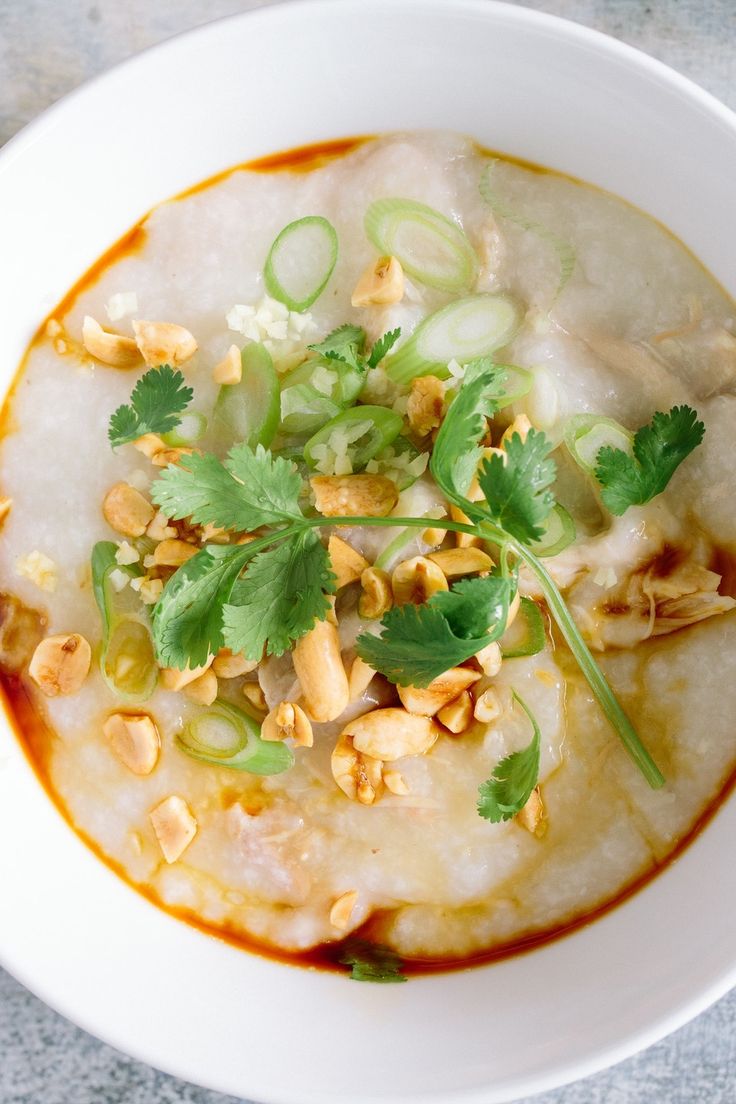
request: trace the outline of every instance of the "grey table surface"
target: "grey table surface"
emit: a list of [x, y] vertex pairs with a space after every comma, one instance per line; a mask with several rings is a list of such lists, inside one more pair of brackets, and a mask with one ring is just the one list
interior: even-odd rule
[[[176, 33], [218, 17], [263, 5], [256, 0], [63, 0], [0, 0], [0, 144], [70, 89], [131, 54]], [[234, 1099], [188, 1085], [121, 1055], [61, 1018], [0, 969], [0, 1103], [5, 1104], [146, 1104], [235, 1104]], [[658, 1044], [610, 1070], [558, 1090], [534, 1097], [535, 1104], [734, 1104], [736, 1100], [736, 990], [698, 1018]], [[523, 4], [573, 19], [641, 48], [689, 76], [736, 109], [736, 0], [536, 0]]]

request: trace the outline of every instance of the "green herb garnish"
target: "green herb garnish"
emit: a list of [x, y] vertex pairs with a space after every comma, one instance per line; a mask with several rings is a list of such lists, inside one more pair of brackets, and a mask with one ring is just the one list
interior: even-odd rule
[[175, 429], [180, 423], [180, 415], [193, 398], [193, 390], [185, 385], [182, 373], [166, 364], [149, 370], [138, 380], [132, 393], [130, 404], [121, 405], [110, 418], [108, 436], [113, 447], [131, 442], [148, 433], [163, 434]]
[[398, 983], [408, 981], [407, 977], [401, 972], [403, 965], [402, 959], [390, 949], [382, 945], [351, 937], [341, 945], [341, 953], [338, 962], [351, 968], [350, 979], [363, 982], [382, 983]]
[[529, 708], [518, 694], [514, 693], [514, 699], [521, 705], [533, 728], [532, 741], [524, 748], [507, 756], [498, 763], [490, 779], [479, 786], [478, 812], [484, 818], [494, 823], [511, 819], [526, 805], [538, 781], [540, 761], [541, 735], [539, 727]]
[[646, 503], [663, 491], [677, 468], [683, 461], [703, 441], [705, 426], [691, 407], [685, 405], [673, 407], [668, 413], [656, 412], [648, 425], [642, 427], [636, 432], [633, 443], [633, 457], [622, 450], [607, 445], [601, 448], [597, 455], [595, 475], [602, 488], [601, 496], [606, 507], [615, 515], [622, 515], [630, 505]]

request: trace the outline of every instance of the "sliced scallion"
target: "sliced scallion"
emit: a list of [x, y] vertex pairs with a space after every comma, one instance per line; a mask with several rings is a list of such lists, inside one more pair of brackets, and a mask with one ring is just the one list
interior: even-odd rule
[[522, 398], [530, 392], [534, 383], [534, 374], [526, 369], [513, 365], [498, 365], [504, 371], [504, 380], [497, 396], [492, 396], [499, 409], [501, 409]]
[[264, 283], [269, 295], [283, 303], [292, 311], [301, 312], [311, 306], [323, 291], [334, 269], [338, 252], [338, 241], [336, 232], [331, 223], [321, 216], [307, 216], [291, 223], [282, 229], [271, 246], [264, 268]]
[[545, 558], [556, 555], [561, 552], [574, 542], [576, 535], [575, 523], [566, 509], [557, 503], [550, 513], [544, 526], [545, 532], [541, 540], [534, 543], [533, 550], [537, 556]]
[[280, 403], [281, 429], [287, 435], [302, 435], [314, 432], [340, 412], [341, 407], [325, 394], [319, 392], [309, 384], [296, 384], [284, 388], [281, 392]]
[[332, 419], [308, 440], [304, 447], [304, 458], [310, 466], [317, 467], [320, 461], [328, 458], [328, 454], [339, 457], [345, 454], [349, 460], [351, 471], [360, 471], [372, 459], [394, 441], [401, 431], [403, 421], [400, 415], [385, 407], [361, 405], [342, 412]]
[[476, 255], [465, 233], [457, 224], [429, 206], [406, 198], [385, 198], [372, 203], [366, 212], [364, 224], [367, 237], [382, 254], [395, 256], [411, 277], [429, 286], [451, 292], [460, 292], [471, 287], [475, 279], [477, 268]]
[[100, 671], [105, 682], [118, 698], [130, 704], [142, 703], [150, 698], [157, 685], [158, 673], [149, 619], [139, 597], [129, 584], [118, 590], [113, 586], [111, 576], [114, 571], [133, 578], [142, 575], [138, 565], [118, 565], [116, 558], [118, 547], [114, 542], [102, 541], [96, 543], [93, 549], [91, 563], [93, 590], [102, 620], [103, 635], [100, 656]]
[[271, 775], [283, 772], [293, 766], [294, 756], [289, 747], [281, 741], [263, 741], [260, 736], [260, 725], [247, 713], [222, 699], [217, 699], [214, 704], [190, 718], [180, 735], [176, 736], [176, 743], [180, 750], [200, 762], [259, 775]]
[[265, 347], [258, 343], [249, 343], [241, 350], [242, 375], [239, 383], [221, 386], [213, 413], [213, 428], [221, 445], [227, 449], [234, 443], [244, 443], [253, 448], [260, 444], [268, 448], [275, 435], [279, 421], [279, 381], [270, 355]]
[[594, 477], [598, 453], [602, 447], [607, 446], [622, 450], [629, 455], [632, 455], [634, 435], [613, 419], [596, 415], [583, 415], [572, 416], [565, 425], [564, 434], [565, 443], [573, 458], [588, 476]]
[[520, 324], [521, 316], [518, 305], [508, 296], [501, 294], [479, 294], [456, 300], [427, 318], [419, 325], [409, 340], [385, 362], [386, 373], [393, 382], [406, 384], [419, 375], [433, 374], [445, 379], [449, 374], [447, 364], [454, 359], [463, 364], [491, 353], [509, 343]]
[[161, 435], [165, 444], [170, 447], [190, 447], [202, 438], [207, 429], [207, 419], [203, 414], [196, 412], [185, 412], [180, 417], [179, 425], [174, 429]]
[[536, 655], [544, 649], [546, 640], [543, 616], [536, 603], [528, 597], [522, 597], [518, 613], [512, 624], [506, 630], [500, 640], [500, 645], [503, 658], [507, 659], [525, 657]]

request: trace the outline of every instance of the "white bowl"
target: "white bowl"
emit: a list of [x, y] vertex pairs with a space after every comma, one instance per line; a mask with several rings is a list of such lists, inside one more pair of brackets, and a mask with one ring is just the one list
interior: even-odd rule
[[[666, 67], [610, 39], [547, 15], [484, 1], [343, 0], [271, 7], [210, 25], [136, 57], [63, 101], [12, 141], [0, 157], [0, 231], [6, 280], [0, 300], [4, 387], [40, 319], [93, 260], [152, 205], [222, 168], [269, 152], [330, 137], [429, 126], [465, 130], [490, 147], [568, 172], [616, 192], [659, 218], [686, 242], [733, 294], [736, 290], [733, 244], [736, 234], [736, 119], [726, 108]], [[136, 1057], [202, 1085], [268, 1102], [505, 1101], [583, 1076], [646, 1046], [694, 1015], [736, 983], [736, 865], [732, 860], [736, 804], [731, 800], [678, 861], [621, 907], [573, 935], [501, 964], [384, 987], [350, 984], [340, 977], [276, 964], [207, 938], [150, 905], [104, 867], [68, 828], [42, 791], [6, 723], [0, 731], [0, 959], [21, 981], [77, 1023]]]

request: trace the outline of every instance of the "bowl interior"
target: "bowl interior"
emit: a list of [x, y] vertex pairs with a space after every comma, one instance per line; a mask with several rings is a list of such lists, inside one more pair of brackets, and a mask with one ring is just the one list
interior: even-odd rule
[[[731, 194], [736, 146], [736, 125], [728, 110], [662, 66], [593, 32], [524, 9], [480, 1], [343, 0], [272, 7], [211, 25], [140, 56], [72, 95], [12, 142], [0, 158], [0, 237], [11, 279], [0, 301], [0, 322], [6, 346], [0, 383], [5, 388], [36, 325], [86, 267], [151, 206], [223, 168], [270, 152], [333, 137], [411, 128], [449, 128], [471, 134], [487, 146], [573, 174], [617, 193], [661, 219], [690, 246], [732, 293], [736, 293], [732, 253], [736, 216]], [[736, 980], [731, 918], [736, 905], [736, 867], [727, 857], [736, 827], [736, 805], [732, 800], [676, 864], [622, 907], [571, 937], [493, 967], [415, 980], [407, 986], [371, 987], [268, 962], [201, 935], [154, 909], [100, 864], [63, 823], [38, 784], [6, 724], [0, 739], [0, 958], [21, 980], [84, 1027], [154, 1065], [223, 1091], [268, 1101], [510, 1099], [592, 1071], [647, 1044], [698, 1011]]]

